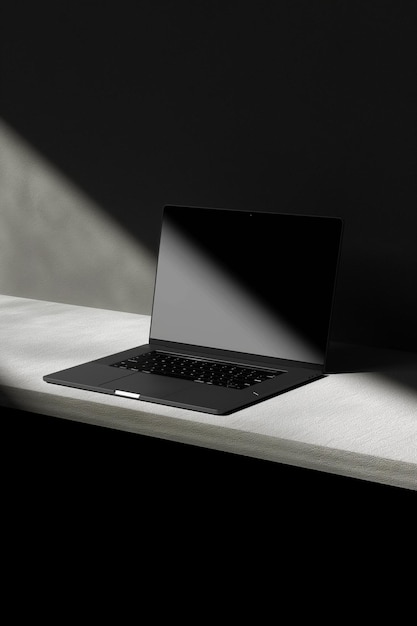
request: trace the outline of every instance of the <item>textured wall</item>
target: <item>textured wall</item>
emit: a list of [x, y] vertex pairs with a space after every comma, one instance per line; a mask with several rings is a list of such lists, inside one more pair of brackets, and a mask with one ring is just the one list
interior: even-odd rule
[[0, 122], [0, 205], [1, 209], [0, 248], [0, 294], [142, 313], [149, 313], [151, 309], [155, 266], [153, 256], [106, 214], [89, 198], [2, 122]]

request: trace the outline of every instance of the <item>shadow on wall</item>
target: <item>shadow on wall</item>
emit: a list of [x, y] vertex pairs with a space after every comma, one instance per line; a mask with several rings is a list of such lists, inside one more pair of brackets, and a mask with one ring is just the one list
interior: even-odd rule
[[145, 314], [151, 313], [156, 259], [105, 213], [92, 200], [23, 140], [23, 139], [0, 119], [0, 194], [1, 216], [0, 241], [0, 294]]

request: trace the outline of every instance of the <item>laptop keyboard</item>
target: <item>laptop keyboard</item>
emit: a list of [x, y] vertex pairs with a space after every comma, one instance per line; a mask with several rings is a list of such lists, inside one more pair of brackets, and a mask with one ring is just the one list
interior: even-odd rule
[[284, 373], [280, 371], [242, 366], [236, 364], [170, 354], [163, 352], [153, 351], [112, 364], [112, 366], [137, 372], [147, 373], [179, 378], [192, 381], [198, 383], [240, 389], [244, 389], [273, 378]]

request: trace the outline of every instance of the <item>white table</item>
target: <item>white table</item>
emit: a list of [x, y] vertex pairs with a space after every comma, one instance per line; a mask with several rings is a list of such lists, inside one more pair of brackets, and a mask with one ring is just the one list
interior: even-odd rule
[[332, 374], [312, 383], [228, 416], [218, 416], [48, 384], [42, 380], [43, 375], [136, 346], [147, 342], [150, 323], [148, 316], [0, 295], [1, 341], [0, 378], [4, 394], [20, 408], [30, 412], [72, 420], [271, 461], [417, 491], [417, 356], [409, 353], [383, 353], [385, 366], [378, 371]]

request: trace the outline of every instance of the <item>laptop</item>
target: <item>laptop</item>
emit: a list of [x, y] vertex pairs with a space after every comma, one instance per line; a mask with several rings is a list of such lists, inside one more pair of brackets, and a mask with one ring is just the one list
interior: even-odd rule
[[43, 376], [45, 382], [119, 396], [129, 401], [155, 403], [213, 414], [226, 415], [325, 377], [331, 317], [340, 252], [343, 225], [342, 218], [205, 207], [168, 205], [163, 208], [148, 344], [136, 346], [132, 336], [133, 348]]

